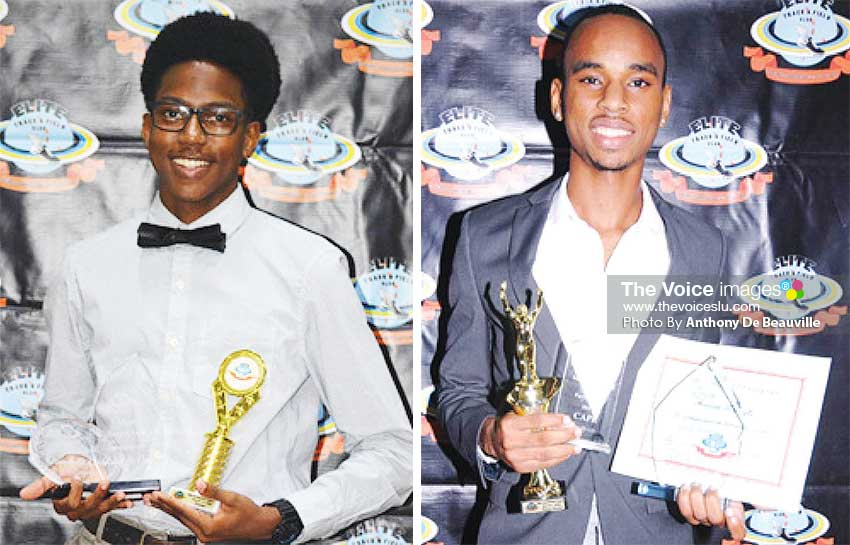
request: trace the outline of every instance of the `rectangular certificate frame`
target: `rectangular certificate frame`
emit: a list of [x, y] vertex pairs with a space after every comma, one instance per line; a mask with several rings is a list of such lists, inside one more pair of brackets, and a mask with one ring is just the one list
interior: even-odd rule
[[[643, 480], [678, 486], [696, 482], [717, 488], [722, 496], [773, 509], [796, 510], [800, 504], [820, 415], [831, 359], [756, 349], [717, 345], [662, 336], [639, 370], [611, 468], [614, 472]], [[711, 421], [697, 400], [705, 383], [683, 381], [711, 356], [715, 358], [713, 368], [721, 372], [725, 383], [736, 393], [745, 424], [736, 437], [738, 448], [727, 451], [706, 449], [698, 439], [730, 426], [729, 422]], [[684, 388], [674, 403], [667, 403], [668, 393], [674, 388]], [[661, 404], [665, 402], [663, 418], [659, 417]]]

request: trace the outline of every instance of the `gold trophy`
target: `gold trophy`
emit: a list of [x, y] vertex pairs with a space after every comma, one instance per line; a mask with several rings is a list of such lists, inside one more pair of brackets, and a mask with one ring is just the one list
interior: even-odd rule
[[[517, 415], [529, 415], [548, 412], [551, 400], [560, 389], [561, 380], [555, 377], [539, 378], [536, 371], [535, 343], [533, 337], [533, 327], [543, 305], [543, 292], [538, 289], [536, 307], [531, 311], [524, 303], [512, 308], [506, 297], [507, 282], [502, 282], [500, 288], [500, 298], [506, 314], [511, 319], [516, 333], [516, 355], [522, 376], [507, 396], [506, 400]], [[523, 515], [565, 510], [567, 508], [563, 483], [553, 480], [546, 469], [540, 469], [529, 474], [528, 483], [523, 487], [519, 507]]]
[[[266, 369], [263, 359], [251, 350], [238, 350], [227, 356], [221, 364], [217, 378], [212, 384], [216, 412], [217, 426], [213, 432], [205, 434], [206, 442], [188, 488], [173, 487], [168, 491], [171, 496], [191, 504], [195, 509], [212, 514], [217, 513], [221, 502], [200, 495], [195, 488], [197, 480], [202, 480], [211, 485], [219, 485], [230, 452], [234, 443], [227, 435], [232, 426], [260, 399], [260, 389], [265, 379]], [[230, 411], [227, 411], [227, 394], [240, 398]]]

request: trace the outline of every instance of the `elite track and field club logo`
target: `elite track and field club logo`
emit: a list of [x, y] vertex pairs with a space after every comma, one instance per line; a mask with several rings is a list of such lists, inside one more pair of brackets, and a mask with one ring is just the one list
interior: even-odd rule
[[356, 64], [361, 71], [370, 74], [389, 77], [413, 77], [413, 64], [411, 59], [413, 55], [413, 28], [414, 0], [378, 0], [371, 3], [360, 5], [348, 11], [341, 19], [341, 28], [352, 39], [342, 40], [334, 40], [334, 48], [340, 50], [342, 60], [347, 64]]
[[[452, 198], [475, 199], [491, 199], [510, 193], [510, 180], [523, 178], [516, 172], [508, 172], [507, 176], [492, 182], [479, 182], [495, 173], [513, 165], [525, 155], [525, 146], [520, 138], [499, 130], [495, 124], [495, 116], [484, 109], [469, 106], [451, 107], [438, 115], [441, 123], [438, 127], [423, 132], [421, 136], [422, 161], [436, 169], [423, 168], [422, 183], [432, 194]], [[461, 182], [449, 182], [441, 180], [439, 168]]]
[[368, 272], [360, 276], [355, 282], [355, 289], [365, 310], [367, 321], [375, 327], [375, 335], [381, 344], [389, 345], [412, 344], [412, 330], [410, 326], [413, 316], [413, 278], [404, 265], [393, 258], [381, 258], [373, 260]]
[[713, 115], [699, 118], [689, 124], [689, 134], [666, 143], [659, 152], [659, 161], [670, 170], [655, 170], [652, 177], [660, 183], [661, 192], [672, 193], [681, 201], [698, 205], [726, 205], [743, 202], [755, 195], [763, 194], [767, 185], [773, 182], [773, 173], [759, 171], [767, 164], [767, 152], [757, 143], [744, 139], [741, 135], [742, 125], [724, 116]]
[[122, 55], [128, 56], [139, 65], [143, 63], [148, 44], [146, 40], [151, 41], [156, 38], [161, 29], [169, 23], [181, 17], [200, 12], [212, 12], [234, 18], [234, 11], [224, 3], [217, 0], [124, 0], [114, 9], [114, 18], [125, 31], [108, 31], [107, 38], [115, 43], [116, 50]]
[[56, 102], [37, 98], [18, 102], [11, 107], [12, 118], [0, 122], [0, 187], [18, 192], [58, 192], [70, 190], [78, 186], [80, 182], [92, 182], [105, 162], [89, 158], [99, 149], [99, 140], [90, 130], [69, 121], [69, 112]]
[[[2, 49], [6, 44], [8, 37], [15, 35], [15, 25], [4, 25], [0, 24], [0, 49]], [[0, 22], [8, 15], [9, 9], [7, 4], [4, 0], [0, 0]]]
[[366, 176], [366, 170], [351, 168], [362, 158], [362, 152], [355, 142], [331, 131], [331, 121], [318, 113], [300, 110], [295, 112], [286, 112], [278, 117], [274, 128], [263, 134], [245, 172], [244, 181], [249, 188], [256, 189], [263, 197], [283, 202], [315, 202], [336, 199], [342, 191], [352, 193]]
[[44, 375], [41, 370], [31, 366], [21, 367], [16, 366], [4, 371], [0, 379], [0, 425], [9, 431], [21, 437], [30, 437], [36, 425], [34, 418], [38, 404], [43, 396]]
[[815, 262], [801, 255], [791, 255], [775, 258], [774, 271], [754, 276], [742, 284], [741, 299], [760, 310], [741, 310], [738, 314], [751, 319], [753, 330], [764, 335], [781, 336], [800, 336], [818, 333], [829, 327], [834, 327], [847, 312], [847, 306], [835, 306], [844, 293], [842, 287], [830, 277], [816, 273]]
[[830, 529], [830, 521], [823, 515], [810, 509], [801, 508], [798, 512], [791, 512], [753, 509], [746, 512], [744, 516], [744, 521], [747, 532], [742, 542], [760, 545], [786, 545], [790, 543], [795, 543], [813, 545], [833, 545], [834, 539], [818, 539]]
[[751, 37], [759, 45], [755, 47], [744, 47], [744, 56], [750, 59], [751, 70], [764, 73], [768, 79], [786, 84], [801, 85], [821, 84], [835, 81], [843, 74], [850, 75], [850, 20], [832, 12], [833, 0], [781, 0], [781, 11], [766, 14], [754, 22], [751, 28]]

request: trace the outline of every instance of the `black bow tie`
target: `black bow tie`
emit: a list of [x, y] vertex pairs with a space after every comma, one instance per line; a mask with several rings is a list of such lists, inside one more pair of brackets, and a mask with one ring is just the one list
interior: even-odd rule
[[176, 244], [189, 244], [194, 246], [207, 248], [220, 252], [224, 252], [226, 243], [226, 235], [221, 232], [221, 226], [217, 224], [190, 230], [175, 229], [146, 223], [141, 223], [137, 231], [138, 235], [137, 243], [139, 247], [145, 248], [170, 246]]

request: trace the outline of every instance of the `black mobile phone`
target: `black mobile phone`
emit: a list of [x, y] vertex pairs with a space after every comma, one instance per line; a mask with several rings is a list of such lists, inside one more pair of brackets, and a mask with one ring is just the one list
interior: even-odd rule
[[[144, 494], [161, 490], [161, 484], [160, 480], [139, 480], [137, 481], [119, 481], [111, 482], [108, 491], [110, 495], [119, 492], [124, 492], [128, 500], [140, 500]], [[64, 499], [69, 495], [71, 486], [70, 483], [65, 483], [42, 496], [43, 498], [56, 499]], [[84, 497], [92, 493], [97, 489], [98, 483], [87, 483], [83, 485], [83, 495]]]

